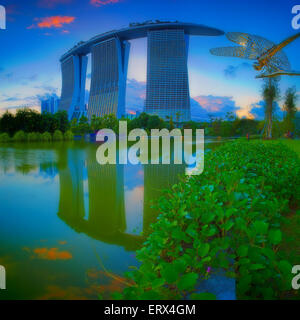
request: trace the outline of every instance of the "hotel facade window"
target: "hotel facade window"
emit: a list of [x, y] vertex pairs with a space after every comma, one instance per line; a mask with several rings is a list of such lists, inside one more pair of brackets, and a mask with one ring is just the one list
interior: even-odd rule
[[122, 42], [116, 38], [107, 40], [93, 46], [92, 51], [92, 77], [88, 111], [88, 117], [90, 121], [93, 115], [101, 117], [106, 115], [113, 114], [119, 118], [125, 115], [125, 94], [128, 63], [129, 51], [130, 46], [128, 42]]
[[177, 118], [181, 122], [190, 120], [190, 101], [188, 75], [187, 61], [188, 53], [188, 36], [185, 35], [184, 30], [177, 29], [148, 31], [148, 53], [147, 76], [147, 87], [145, 108], [145, 112], [151, 114], [155, 114], [165, 119], [171, 116], [175, 122]]

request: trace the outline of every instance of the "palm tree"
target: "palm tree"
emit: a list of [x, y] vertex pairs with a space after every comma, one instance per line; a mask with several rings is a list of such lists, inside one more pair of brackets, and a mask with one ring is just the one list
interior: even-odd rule
[[291, 87], [293, 88], [288, 88], [285, 94], [285, 100], [284, 104], [283, 109], [286, 113], [286, 115], [284, 121], [286, 124], [286, 131], [288, 131], [293, 132], [295, 128], [294, 120], [297, 112], [296, 103], [297, 98], [296, 89], [295, 87]]
[[274, 115], [275, 108], [274, 108], [276, 100], [279, 99], [279, 94], [278, 81], [275, 77], [274, 79], [268, 78], [270, 79], [265, 80], [263, 87], [263, 91], [262, 93], [265, 104], [265, 118], [266, 126], [265, 137], [269, 139], [273, 138], [272, 137], [273, 115]]

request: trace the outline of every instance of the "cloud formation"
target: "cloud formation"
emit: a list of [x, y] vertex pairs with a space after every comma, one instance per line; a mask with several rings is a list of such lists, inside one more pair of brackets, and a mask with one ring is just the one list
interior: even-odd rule
[[236, 104], [232, 97], [222, 96], [205, 95], [201, 95], [191, 99], [191, 114], [193, 120], [205, 120], [209, 119], [209, 115], [212, 115], [214, 117], [220, 117], [224, 118], [227, 112], [232, 112], [235, 114], [240, 108]]
[[28, 29], [39, 28], [60, 28], [64, 27], [65, 24], [69, 24], [75, 21], [75, 17], [69, 16], [50, 16], [52, 17], [37, 18], [33, 19], [38, 22], [26, 28]]
[[104, 6], [105, 5], [117, 3], [121, 1], [122, 0], [90, 0], [90, 3], [95, 6], [98, 7]]
[[[192, 120], [205, 121], [209, 120], [209, 115], [212, 115], [214, 117], [220, 117], [224, 118], [227, 112], [232, 112], [235, 114], [241, 109], [236, 104], [232, 97], [224, 96], [202, 95], [191, 98], [191, 114]], [[131, 113], [142, 112], [144, 109], [146, 94], [146, 82], [140, 82], [135, 79], [128, 79], [127, 83], [126, 106], [126, 112]]]
[[251, 70], [252, 68], [251, 64], [245, 62], [235, 66], [231, 65], [230, 65], [225, 69], [224, 70], [224, 75], [229, 78], [234, 78], [236, 77], [238, 72], [244, 70]]
[[127, 83], [126, 102], [126, 109], [127, 113], [134, 114], [138, 111], [138, 112], [142, 112], [144, 107], [146, 94], [146, 83], [144, 82], [140, 82], [134, 79], [128, 79]]

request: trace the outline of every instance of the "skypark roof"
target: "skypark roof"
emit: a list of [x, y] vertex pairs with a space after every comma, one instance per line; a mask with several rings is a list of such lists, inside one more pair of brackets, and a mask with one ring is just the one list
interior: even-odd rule
[[96, 36], [85, 42], [81, 41], [74, 47], [66, 53], [61, 57], [61, 61], [62, 61], [73, 55], [85, 55], [91, 52], [91, 47], [96, 44], [109, 39], [113, 37], [117, 37], [121, 40], [131, 40], [140, 38], [147, 37], [147, 32], [152, 30], [175, 29], [184, 29], [185, 33], [189, 35], [202, 36], [219, 36], [224, 34], [224, 32], [218, 29], [213, 28], [203, 25], [191, 23], [184, 23], [176, 21], [174, 22], [149, 21], [144, 23], [133, 23], [128, 27], [118, 30], [113, 30]]

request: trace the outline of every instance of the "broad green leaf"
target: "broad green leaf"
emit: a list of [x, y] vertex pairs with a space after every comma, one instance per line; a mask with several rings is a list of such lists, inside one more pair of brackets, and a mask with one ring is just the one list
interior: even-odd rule
[[180, 279], [178, 283], [178, 286], [179, 290], [185, 290], [192, 289], [195, 285], [198, 278], [198, 274], [193, 272], [191, 273], [190, 273], [183, 275]]
[[282, 234], [280, 230], [278, 229], [273, 229], [269, 231], [269, 235], [268, 237], [271, 243], [272, 244], [276, 245], [280, 243], [282, 239]]
[[248, 247], [244, 245], [242, 245], [238, 248], [237, 253], [239, 257], [246, 257], [248, 253]]

